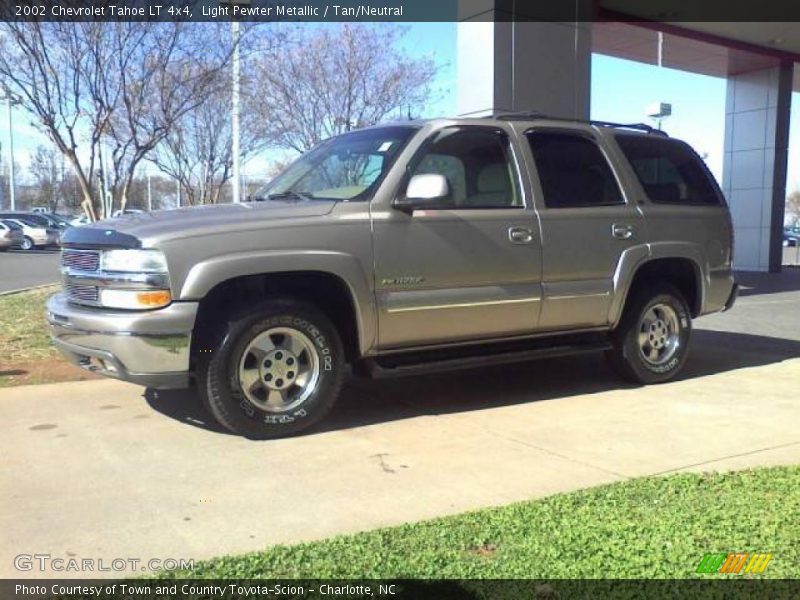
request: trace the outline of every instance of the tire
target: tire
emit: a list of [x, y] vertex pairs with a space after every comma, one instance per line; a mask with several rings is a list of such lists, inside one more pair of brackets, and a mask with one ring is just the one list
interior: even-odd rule
[[691, 334], [691, 313], [684, 298], [676, 288], [667, 284], [658, 284], [635, 293], [629, 300], [621, 320], [613, 335], [614, 348], [605, 353], [615, 371], [624, 378], [635, 383], [646, 384], [663, 383], [676, 377], [686, 362]]
[[28, 251], [32, 250], [35, 246], [33, 240], [29, 237], [27, 236], [26, 235], [20, 245], [20, 249], [23, 250]]
[[294, 435], [309, 428], [326, 416], [338, 398], [345, 371], [345, 357], [339, 334], [328, 318], [311, 304], [289, 299], [275, 299], [232, 318], [226, 325], [212, 353], [200, 352], [199, 384], [206, 406], [215, 419], [226, 429], [251, 439], [270, 439]]

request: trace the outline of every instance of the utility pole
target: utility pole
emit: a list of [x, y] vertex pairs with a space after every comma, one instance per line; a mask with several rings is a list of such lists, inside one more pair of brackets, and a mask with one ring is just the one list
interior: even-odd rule
[[233, 50], [232, 95], [232, 112], [231, 116], [232, 124], [232, 199], [235, 204], [241, 202], [240, 159], [240, 43], [241, 38], [240, 23], [237, 17], [232, 14], [234, 5], [250, 5], [252, 0], [220, 0], [220, 5], [226, 6], [232, 19], [231, 26]]
[[233, 165], [232, 190], [233, 202], [237, 203], [241, 202], [240, 175], [240, 24], [236, 19], [232, 23], [232, 38], [234, 46], [233, 53], [232, 109], [232, 167]]
[[14, 153], [14, 147], [12, 121], [12, 107], [13, 103], [10, 95], [6, 94], [7, 107], [8, 111], [9, 148], [10, 155], [9, 178], [9, 190], [10, 208], [13, 212], [16, 208], [15, 201], [15, 176]]
[[152, 204], [151, 181], [151, 173], [148, 167], [147, 178], [147, 196], [148, 208], [148, 212], [152, 212]]

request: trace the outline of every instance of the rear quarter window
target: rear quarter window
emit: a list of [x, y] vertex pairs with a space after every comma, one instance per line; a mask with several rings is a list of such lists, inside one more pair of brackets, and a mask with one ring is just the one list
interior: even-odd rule
[[701, 158], [685, 142], [661, 137], [619, 134], [616, 138], [617, 143], [632, 167], [645, 193], [652, 202], [665, 204], [722, 205], [722, 199], [717, 186]]

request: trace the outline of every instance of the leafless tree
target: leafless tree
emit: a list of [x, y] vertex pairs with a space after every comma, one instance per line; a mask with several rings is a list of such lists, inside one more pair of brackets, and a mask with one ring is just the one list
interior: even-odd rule
[[433, 83], [438, 67], [431, 58], [412, 58], [401, 50], [397, 44], [407, 29], [395, 25], [339, 24], [331, 27], [297, 28], [289, 32], [287, 42], [265, 51], [253, 64], [254, 94], [250, 100], [251, 110], [265, 112], [264, 117], [273, 125], [277, 146], [303, 152], [324, 139], [357, 127], [367, 126], [392, 117], [400, 118], [420, 110], [431, 97]]
[[787, 196], [786, 203], [786, 213], [793, 215], [796, 222], [800, 223], [800, 188], [792, 192]]
[[56, 212], [64, 195], [66, 184], [66, 170], [65, 159], [55, 148], [42, 145], [38, 145], [29, 165], [29, 170], [34, 184], [39, 190], [39, 202], [44, 202], [51, 212]]
[[80, 184], [84, 199], [91, 201], [100, 214], [107, 214], [114, 205], [124, 208], [137, 166], [166, 137], [174, 123], [201, 104], [220, 82], [219, 74], [229, 62], [230, 50], [225, 44], [209, 44], [207, 40], [220, 38], [223, 25], [210, 23], [82, 22], [54, 23], [6, 21], [0, 24], [0, 79], [6, 94], [18, 101], [34, 118], [36, 126], [46, 134], [71, 165]]
[[[232, 135], [230, 105], [230, 95], [224, 91], [209, 96], [204, 103], [178, 120], [153, 154], [153, 161], [161, 171], [180, 182], [185, 204], [211, 204], [219, 202], [221, 189], [232, 177]], [[250, 110], [243, 110], [240, 117], [240, 145], [242, 161], [268, 145], [271, 140], [270, 133], [258, 114]]]

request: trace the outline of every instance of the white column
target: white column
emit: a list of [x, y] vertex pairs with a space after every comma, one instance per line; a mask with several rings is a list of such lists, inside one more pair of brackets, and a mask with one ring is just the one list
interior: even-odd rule
[[734, 267], [739, 270], [776, 272], [780, 270], [782, 250], [781, 246], [786, 190], [786, 181], [792, 78], [793, 72], [791, 62], [776, 67], [729, 76], [727, 87], [725, 145], [723, 173], [723, 188], [731, 209], [735, 232]]
[[[457, 47], [457, 112], [462, 115], [510, 111], [536, 111], [558, 117], [589, 119], [591, 61], [591, 23], [583, 21], [567, 22], [490, 22], [479, 20], [498, 8], [500, 0], [478, 0], [465, 4], [459, 15]], [[591, 2], [578, 0], [576, 7], [580, 14], [590, 14]]]

